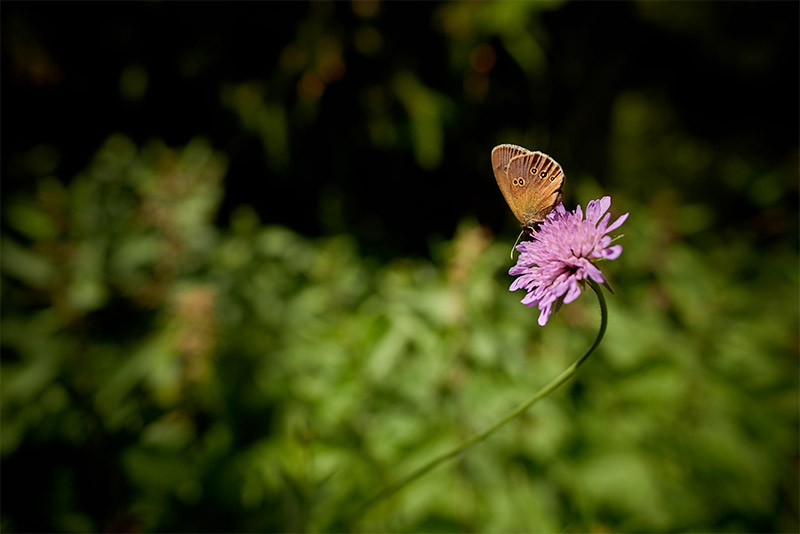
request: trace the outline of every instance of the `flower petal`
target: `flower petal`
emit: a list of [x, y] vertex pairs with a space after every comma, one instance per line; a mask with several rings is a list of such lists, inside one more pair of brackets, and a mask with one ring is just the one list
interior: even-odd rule
[[570, 281], [570, 286], [569, 290], [562, 301], [566, 304], [569, 304], [579, 297], [581, 293], [580, 287], [576, 280], [572, 279]]
[[615, 260], [621, 255], [622, 251], [622, 245], [613, 245], [613, 246], [606, 248], [602, 252], [603, 258], [610, 260]]
[[621, 216], [613, 223], [606, 229], [606, 233], [610, 232], [620, 227], [627, 219], [629, 215], [629, 213], [625, 213], [625, 214]]
[[596, 226], [597, 229], [599, 233], [606, 233], [606, 229], [611, 216], [610, 213], [606, 213]]
[[609, 209], [611, 202], [610, 196], [605, 196], [598, 200], [590, 201], [587, 207], [586, 220], [596, 223], [605, 212]]
[[605, 280], [601, 271], [593, 264], [591, 264], [586, 267], [587, 276], [593, 280], [598, 283], [603, 283]]
[[538, 321], [539, 326], [545, 326], [549, 318], [549, 311], [548, 309], [546, 314], [545, 310], [544, 310], [542, 310], [539, 317], [537, 323]]

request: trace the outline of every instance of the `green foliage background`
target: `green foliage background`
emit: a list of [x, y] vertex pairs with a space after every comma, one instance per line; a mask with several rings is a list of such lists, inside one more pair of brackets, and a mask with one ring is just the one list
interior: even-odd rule
[[[798, 531], [798, 404], [797, 106], [784, 102], [791, 127], [779, 147], [756, 152], [742, 147], [773, 135], [742, 118], [705, 135], [666, 86], [600, 82], [587, 92], [597, 99], [560, 105], [579, 117], [586, 103], [597, 102], [608, 126], [585, 163], [571, 139], [582, 137], [580, 118], [555, 131], [540, 111], [560, 100], [545, 80], [582, 63], [556, 45], [555, 16], [594, 10], [585, 4], [525, 3], [374, 4], [361, 2], [296, 6], [297, 24], [276, 37], [275, 66], [258, 77], [216, 80], [213, 115], [256, 145], [223, 144], [213, 135], [193, 135], [179, 144], [123, 127], [104, 132], [78, 128], [80, 142], [96, 144], [76, 172], [47, 124], [27, 127], [39, 133], [14, 142], [14, 89], [4, 91], [1, 379], [2, 530], [7, 531], [416, 531], [535, 532]], [[480, 431], [530, 395], [582, 354], [597, 332], [598, 312], [590, 294], [565, 307], [544, 328], [507, 288], [514, 227], [490, 176], [489, 151], [501, 141], [566, 153], [568, 208], [611, 193], [613, 216], [629, 211], [621, 258], [603, 266], [614, 288], [607, 338], [576, 379], [452, 463], [442, 466], [355, 521], [349, 514], [357, 505], [436, 454]], [[778, 72], [773, 51], [797, 45], [797, 22], [772, 3], [758, 9], [794, 42], [742, 39], [725, 31], [748, 4], [644, 4], [625, 4], [629, 19], [701, 45], [709, 63], [757, 77], [783, 76], [796, 98], [797, 72]], [[22, 87], [58, 86], [69, 77], [69, 64], [46, 39], [50, 5], [3, 4], [4, 78]], [[359, 149], [402, 164], [357, 174], [345, 150], [339, 161], [308, 160], [304, 143], [349, 96], [336, 85], [350, 83], [361, 105], [350, 124], [338, 122], [325, 132], [362, 128]], [[398, 223], [353, 191], [376, 194], [365, 181], [386, 176], [391, 196], [412, 197], [404, 188], [447, 176], [466, 192], [426, 189], [447, 214], [456, 197], [461, 211], [449, 226], [407, 204]], [[332, 180], [307, 197], [257, 198], [232, 180], [238, 159], [262, 156], [267, 176], [315, 181], [314, 166], [324, 165]], [[113, 98], [148, 109], [158, 94], [159, 70], [135, 61], [120, 68]], [[392, 13], [409, 18], [425, 14], [415, 31], [421, 41], [440, 44], [415, 67], [391, 52]], [[212, 39], [183, 51], [182, 78], [192, 78], [192, 64], [225, 48]], [[388, 65], [381, 83], [357, 85], [360, 56]], [[313, 228], [282, 219], [281, 202], [319, 222]], [[457, 93], [425, 82], [439, 68], [456, 80]], [[508, 118], [483, 116], [509, 98], [522, 111]], [[530, 84], [522, 88], [502, 84], [508, 71]], [[417, 234], [428, 245], [425, 254], [407, 251]], [[170, 11], [176, 5], [142, 4], [131, 9]], [[285, 4], [265, 4], [260, 9], [277, 15]], [[451, 138], [472, 139], [455, 149]]]

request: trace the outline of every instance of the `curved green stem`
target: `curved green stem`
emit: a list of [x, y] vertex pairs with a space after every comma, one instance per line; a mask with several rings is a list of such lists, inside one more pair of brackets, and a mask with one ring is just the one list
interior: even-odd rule
[[355, 519], [359, 518], [371, 507], [382, 500], [392, 495], [444, 462], [456, 456], [471, 446], [485, 439], [498, 429], [527, 410], [530, 406], [556, 389], [572, 377], [578, 369], [599, 345], [606, 331], [608, 315], [606, 302], [601, 289], [597, 283], [588, 278], [588, 283], [598, 297], [601, 315], [601, 321], [598, 333], [594, 342], [582, 357], [576, 361], [531, 397], [492, 426], [463, 442], [452, 449], [432, 459], [409, 474], [381, 491], [359, 507], [353, 517]]

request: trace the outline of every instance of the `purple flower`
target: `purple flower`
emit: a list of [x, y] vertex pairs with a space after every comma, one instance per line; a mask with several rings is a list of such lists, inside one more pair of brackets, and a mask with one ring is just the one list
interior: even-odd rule
[[552, 313], [560, 308], [561, 302], [570, 303], [579, 296], [585, 279], [589, 278], [598, 283], [604, 283], [603, 275], [594, 263], [600, 260], [614, 260], [622, 254], [622, 245], [611, 245], [612, 238], [606, 234], [620, 227], [628, 217], [627, 212], [609, 226], [611, 197], [607, 196], [588, 203], [585, 220], [581, 207], [577, 206], [574, 212], [567, 212], [562, 204], [557, 205], [533, 235], [533, 241], [522, 241], [516, 248], [520, 253], [516, 265], [509, 270], [509, 274], [518, 277], [510, 286], [511, 291], [522, 288], [528, 292], [520, 302], [530, 307], [538, 306], [541, 312], [537, 322], [544, 327]]

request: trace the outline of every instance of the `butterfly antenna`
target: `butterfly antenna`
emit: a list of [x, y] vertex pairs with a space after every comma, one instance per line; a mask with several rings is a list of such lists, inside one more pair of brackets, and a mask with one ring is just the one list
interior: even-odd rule
[[513, 261], [513, 254], [516, 246], [519, 242], [521, 238], [525, 231], [524, 227], [518, 236], [510, 252], [510, 257]]

